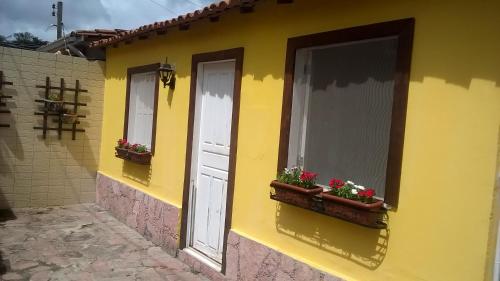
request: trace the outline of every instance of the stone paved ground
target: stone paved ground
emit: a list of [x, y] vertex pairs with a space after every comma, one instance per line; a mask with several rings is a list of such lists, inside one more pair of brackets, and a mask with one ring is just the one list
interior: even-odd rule
[[31, 280], [35, 281], [60, 280], [68, 281], [103, 280], [118, 280], [122, 281], [131, 280], [208, 280], [204, 277], [192, 272], [186, 265], [166, 253], [160, 248], [155, 246], [137, 233], [115, 219], [107, 212], [92, 204], [84, 204], [61, 207], [47, 208], [31, 208], [14, 210], [15, 219], [7, 220], [0, 218], [0, 280]]

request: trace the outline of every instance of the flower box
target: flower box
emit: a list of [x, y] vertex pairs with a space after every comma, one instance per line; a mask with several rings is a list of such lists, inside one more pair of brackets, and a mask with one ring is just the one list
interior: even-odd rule
[[126, 139], [120, 139], [117, 146], [114, 147], [116, 151], [115, 156], [119, 158], [133, 162], [144, 165], [150, 165], [152, 154], [145, 145], [136, 144], [132, 145], [129, 144]]
[[325, 214], [332, 216], [355, 223], [370, 227], [374, 227], [386, 225], [382, 223], [383, 219], [382, 215], [386, 212], [382, 209], [384, 201], [376, 200], [372, 203], [365, 203], [358, 201], [344, 198], [333, 195], [327, 192], [323, 192], [321, 195]]
[[313, 196], [320, 194], [324, 188], [316, 186], [312, 188], [305, 188], [297, 186], [284, 183], [275, 180], [271, 182], [270, 186], [273, 187], [275, 191], [274, 198], [276, 200], [294, 205], [304, 208], [312, 208], [314, 203]]
[[383, 229], [388, 227], [384, 221], [386, 211], [383, 207], [383, 201], [374, 198], [375, 193], [374, 189], [355, 184], [350, 181], [345, 182], [338, 179], [332, 178], [329, 183], [331, 190], [327, 192], [323, 192], [323, 187], [316, 185], [316, 173], [305, 171], [299, 167], [294, 167], [289, 169], [285, 168], [278, 176], [277, 180], [272, 181], [270, 185], [275, 189], [271, 191], [270, 198], [277, 201], [289, 204], [329, 216], [334, 217], [370, 228]]
[[151, 161], [152, 156], [150, 152], [141, 153], [135, 152], [131, 150], [125, 148], [115, 147], [115, 152], [116, 150], [115, 156], [119, 158], [133, 162], [144, 165], [149, 165]]
[[145, 165], [149, 165], [151, 161], [152, 156], [151, 152], [145, 152], [141, 153], [130, 150], [128, 153], [129, 160], [136, 163]]
[[124, 159], [128, 159], [128, 149], [117, 147], [115, 147], [116, 154], [115, 155], [116, 157]]

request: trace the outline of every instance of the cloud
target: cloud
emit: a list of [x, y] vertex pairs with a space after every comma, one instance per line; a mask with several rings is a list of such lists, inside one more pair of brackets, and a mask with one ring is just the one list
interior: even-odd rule
[[[198, 9], [215, 1], [211, 0], [89, 0], [65, 0], [63, 10], [63, 21], [66, 33], [76, 29], [115, 28], [130, 29], [154, 22], [168, 19]], [[55, 40], [56, 34], [55, 27], [49, 27], [56, 22], [56, 18], [51, 15], [51, 5], [57, 1], [45, 0], [0, 0], [0, 35], [8, 36], [16, 32], [28, 31], [45, 40]]]

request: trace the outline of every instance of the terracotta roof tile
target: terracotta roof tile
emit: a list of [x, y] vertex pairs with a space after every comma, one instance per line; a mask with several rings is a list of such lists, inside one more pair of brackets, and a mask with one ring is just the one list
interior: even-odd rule
[[121, 30], [116, 30], [116, 34], [110, 37], [95, 41], [91, 43], [91, 47], [101, 47], [119, 43], [120, 42], [133, 37], [150, 32], [163, 30], [174, 27], [188, 24], [201, 19], [218, 15], [230, 9], [237, 7], [244, 7], [251, 6], [259, 0], [224, 0], [217, 3], [214, 3], [202, 8], [178, 17], [163, 21], [141, 26], [141, 27], [129, 31]]

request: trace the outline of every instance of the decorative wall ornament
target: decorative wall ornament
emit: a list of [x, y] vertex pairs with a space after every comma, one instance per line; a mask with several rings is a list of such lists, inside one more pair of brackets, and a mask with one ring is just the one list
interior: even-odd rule
[[[62, 133], [64, 131], [68, 131], [72, 132], [72, 140], [75, 140], [76, 136], [76, 132], [85, 132], [85, 130], [77, 128], [79, 118], [85, 118], [86, 116], [78, 113], [78, 106], [85, 106], [88, 104], [79, 102], [79, 94], [89, 92], [81, 87], [79, 80], [76, 80], [75, 84], [75, 88], [69, 88], [65, 86], [65, 82], [63, 78], [60, 79], [60, 86], [52, 86], [51, 84], [50, 77], [46, 77], [46, 81], [45, 85], [37, 85], [36, 88], [45, 89], [44, 98], [35, 100], [35, 102], [43, 103], [43, 106], [40, 111], [35, 112], [35, 115], [39, 115], [43, 116], [43, 122], [42, 126], [35, 126], [34, 129], [39, 130], [43, 130], [43, 138], [45, 139], [48, 130], [54, 130], [58, 132], [58, 138], [61, 139]], [[73, 100], [71, 101], [64, 99], [64, 93], [67, 91], [74, 92]], [[50, 127], [48, 124], [49, 116], [54, 116], [53, 122], [57, 123], [57, 127]], [[67, 124], [71, 125], [70, 129], [62, 124]], [[54, 92], [50, 90], [58, 90], [58, 92]], [[71, 107], [66, 107], [65, 105], [69, 105]]]

